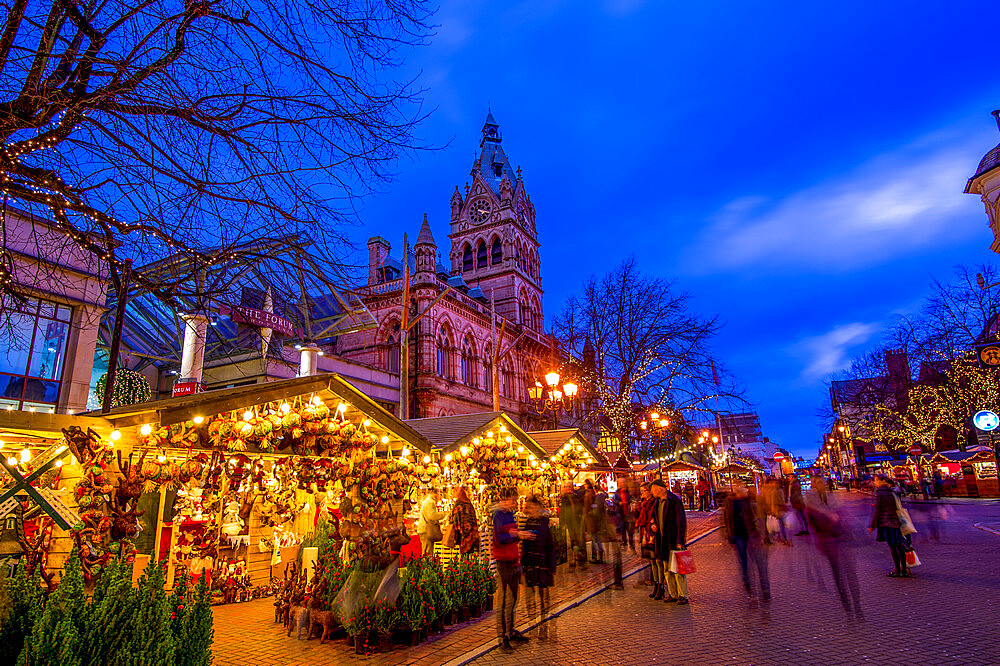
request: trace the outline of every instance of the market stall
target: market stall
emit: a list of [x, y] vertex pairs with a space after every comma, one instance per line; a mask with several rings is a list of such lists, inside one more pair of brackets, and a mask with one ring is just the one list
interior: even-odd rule
[[693, 462], [680, 460], [677, 460], [662, 466], [661, 470], [664, 481], [668, 487], [676, 492], [678, 488], [683, 490], [689, 482], [697, 489], [699, 477], [707, 473], [705, 468]]
[[938, 452], [931, 455], [925, 454], [921, 457], [924, 473], [931, 475], [938, 471], [944, 478], [946, 488], [950, 495], [972, 497], [999, 497], [996, 459], [992, 451], [954, 451], [952, 452]]
[[[137, 571], [149, 559], [168, 561], [167, 587], [179, 576], [207, 571], [219, 601], [233, 601], [267, 593], [277, 564], [298, 558], [298, 545], [321, 516], [346, 523], [343, 532], [358, 535], [370, 529], [395, 527], [417, 479], [413, 456], [431, 452], [426, 440], [338, 376], [327, 374], [179, 397], [118, 408], [102, 416], [0, 413], [0, 432], [24, 450], [4, 462], [10, 476], [19, 480], [47, 465], [38, 493], [44, 504], [53, 505], [50, 516], [28, 513], [20, 550], [41, 561], [47, 571], [57, 572], [73, 546], [88, 554], [84, 562], [87, 579], [96, 577], [112, 556], [113, 544], [135, 548]], [[3, 509], [10, 514], [18, 503], [7, 497]]]
[[[480, 543], [484, 557], [489, 557], [490, 514], [500, 488], [514, 486], [522, 490], [522, 496], [530, 490], [545, 491], [557, 470], [547, 459], [546, 452], [503, 411], [473, 414], [408, 420], [407, 424], [424, 437], [432, 447], [432, 452], [423, 458], [423, 462], [431, 467], [432, 474], [425, 488], [432, 484], [441, 489], [438, 509], [449, 516], [454, 507], [455, 491], [461, 486], [467, 486], [479, 520], [482, 537]], [[457, 554], [457, 549], [438, 544], [435, 551], [446, 560]], [[416, 523], [418, 507], [413, 507], [410, 517]]]
[[733, 461], [729, 463], [722, 463], [715, 471], [715, 487], [717, 492], [727, 492], [736, 484], [742, 484], [759, 490], [760, 484], [766, 476], [766, 471], [754, 464], [746, 461], [740, 462]]

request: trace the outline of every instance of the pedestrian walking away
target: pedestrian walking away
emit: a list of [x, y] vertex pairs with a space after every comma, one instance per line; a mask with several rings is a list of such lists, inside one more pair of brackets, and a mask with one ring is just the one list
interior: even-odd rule
[[875, 480], [876, 486], [872, 516], [869, 525], [869, 532], [876, 532], [876, 538], [878, 542], [886, 543], [890, 550], [894, 568], [887, 575], [891, 577], [909, 577], [910, 572], [906, 564], [906, 550], [908, 545], [907, 541], [902, 533], [898, 507], [898, 498], [893, 491], [894, 483], [890, 478], [884, 475], [878, 475]]
[[537, 635], [539, 639], [549, 638], [548, 614], [550, 609], [549, 596], [549, 588], [553, 585], [556, 571], [556, 561], [553, 539], [550, 528], [550, 520], [540, 501], [534, 494], [526, 499], [524, 506], [527, 517], [524, 529], [534, 535], [532, 539], [522, 542], [522, 560], [528, 597], [527, 604], [529, 618], [539, 623]]
[[758, 596], [751, 580], [750, 567], [751, 563], [757, 576], [761, 598], [765, 603], [771, 601], [771, 593], [766, 550], [756, 504], [747, 487], [742, 484], [734, 487], [734, 492], [727, 498], [724, 506], [722, 523], [729, 540], [736, 552], [740, 567], [744, 589], [752, 598]]
[[860, 602], [860, 587], [858, 581], [854, 538], [840, 513], [831, 506], [823, 506], [814, 500], [807, 503], [806, 514], [818, 553], [829, 562], [835, 585], [844, 610], [848, 615], [858, 620], [863, 620], [863, 615]]
[[509, 487], [501, 491], [501, 498], [493, 513], [493, 557], [495, 561], [497, 574], [498, 604], [496, 611], [496, 627], [499, 646], [502, 651], [508, 652], [512, 650], [511, 643], [526, 642], [528, 639], [515, 629], [514, 619], [522, 570], [519, 542], [534, 539], [535, 535], [529, 531], [519, 530], [513, 511], [517, 507], [517, 488]]

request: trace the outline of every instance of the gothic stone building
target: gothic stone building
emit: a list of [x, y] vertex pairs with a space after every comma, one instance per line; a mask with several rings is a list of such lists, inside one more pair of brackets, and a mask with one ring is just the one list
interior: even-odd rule
[[491, 364], [494, 334], [490, 318], [491, 307], [507, 321], [499, 347], [502, 351], [513, 345], [511, 353], [500, 359], [498, 377], [501, 409], [516, 417], [526, 429], [551, 427], [552, 416], [540, 417], [531, 411], [527, 391], [554, 364], [556, 351], [550, 338], [543, 333], [542, 291], [535, 209], [526, 191], [519, 168], [514, 172], [502, 147], [500, 129], [490, 113], [482, 129], [480, 148], [463, 195], [457, 186], [450, 200], [448, 265], [442, 265], [440, 248], [425, 216], [412, 250], [392, 258], [390, 243], [379, 236], [368, 240], [369, 266], [367, 285], [361, 290], [366, 304], [378, 323], [377, 328], [338, 339], [339, 355], [398, 374], [404, 259], [410, 263], [411, 314], [422, 312], [445, 290], [452, 289], [410, 329], [410, 419], [493, 411]]

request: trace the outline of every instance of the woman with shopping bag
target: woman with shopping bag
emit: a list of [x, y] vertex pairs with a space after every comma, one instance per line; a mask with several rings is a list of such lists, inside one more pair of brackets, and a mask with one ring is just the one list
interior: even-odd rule
[[893, 559], [894, 569], [887, 574], [888, 577], [910, 577], [910, 572], [907, 563], [908, 536], [903, 533], [901, 526], [908, 524], [908, 530], [912, 528], [912, 521], [908, 521], [908, 516], [902, 508], [898, 498], [893, 489], [894, 481], [884, 475], [878, 475], [875, 480], [876, 486], [873, 512], [868, 531], [877, 533], [877, 541], [887, 543]]
[[[651, 491], [658, 501], [653, 509], [650, 528], [653, 538], [655, 557], [653, 564], [658, 570], [661, 595], [665, 603], [689, 604], [686, 576], [681, 570], [689, 560], [689, 554], [686, 550], [686, 518], [683, 501], [678, 495], [667, 490], [665, 483], [659, 479], [651, 483]], [[684, 551], [687, 555], [681, 554], [678, 561], [678, 551]]]

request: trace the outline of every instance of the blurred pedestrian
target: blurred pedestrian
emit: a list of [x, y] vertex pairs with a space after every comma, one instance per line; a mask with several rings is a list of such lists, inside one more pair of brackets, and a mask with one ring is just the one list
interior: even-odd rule
[[818, 494], [820, 501], [824, 504], [828, 504], [827, 493], [827, 486], [826, 482], [820, 473], [816, 473], [811, 480], [811, 490]]
[[684, 486], [684, 496], [687, 500], [688, 504], [688, 510], [692, 511], [694, 510], [695, 490], [695, 486], [693, 482], [689, 479]]
[[445, 514], [437, 510], [439, 492], [437, 488], [431, 487], [427, 492], [422, 503], [417, 524], [417, 533], [421, 542], [423, 556], [433, 556], [434, 544], [444, 539], [440, 522], [445, 518]]
[[789, 500], [800, 522], [800, 528], [795, 536], [809, 535], [808, 528], [804, 514], [805, 504], [800, 479], [795, 475], [791, 475], [789, 482]]
[[511, 642], [526, 642], [528, 639], [515, 629], [514, 618], [522, 569], [519, 542], [526, 542], [536, 538], [532, 532], [519, 530], [513, 511], [517, 505], [517, 489], [509, 486], [501, 491], [500, 499], [493, 513], [493, 553], [497, 574], [497, 587], [499, 594], [496, 622], [497, 636], [500, 649], [506, 652], [511, 652]]
[[604, 563], [604, 549], [602, 538], [606, 531], [606, 502], [599, 497], [592, 480], [588, 478], [585, 482], [584, 504], [586, 531], [591, 539], [591, 563]]
[[942, 474], [940, 470], [935, 470], [933, 474], [933, 480], [934, 494], [936, 498], [940, 499], [943, 493], [944, 485]]
[[548, 619], [549, 605], [549, 589], [554, 583], [554, 577], [556, 570], [556, 561], [549, 517], [545, 513], [538, 497], [531, 494], [526, 500], [524, 506], [527, 517], [524, 529], [535, 537], [522, 543], [522, 562], [528, 594], [527, 605], [529, 617], [539, 622], [538, 631], [538, 639], [548, 638], [548, 627], [545, 623]]
[[574, 487], [572, 482], [568, 481], [563, 484], [563, 493], [560, 499], [559, 528], [565, 531], [568, 550], [567, 557], [569, 570], [573, 571], [578, 564], [585, 564], [586, 560], [584, 535], [583, 530], [583, 507], [582, 502]]
[[653, 511], [651, 527], [655, 552], [655, 562], [659, 572], [660, 594], [653, 599], [662, 598], [666, 603], [689, 604], [686, 575], [669, 571], [672, 553], [686, 548], [686, 517], [682, 499], [675, 493], [668, 491], [665, 484], [659, 479], [651, 483], [651, 492], [658, 499]]
[[651, 493], [649, 483], [642, 483], [640, 487], [640, 496], [637, 503], [636, 518], [636, 527], [638, 531], [640, 548], [639, 555], [650, 562], [649, 573], [649, 584], [654, 585], [654, 590], [650, 597], [655, 596], [657, 583], [653, 561], [652, 533], [650, 529], [653, 510], [656, 505], [656, 500]]
[[474, 505], [468, 495], [468, 490], [466, 486], [458, 486], [455, 504], [451, 513], [451, 523], [456, 532], [456, 541], [459, 546], [460, 554], [464, 555], [472, 553], [478, 553], [480, 549], [480, 536], [477, 516]]
[[765, 602], [769, 602], [771, 597], [766, 550], [764, 546], [762, 532], [758, 516], [758, 509], [746, 486], [741, 484], [734, 487], [734, 492], [728, 496], [724, 506], [722, 524], [730, 542], [736, 551], [741, 570], [742, 579], [745, 591], [752, 597], [756, 596], [750, 577], [750, 565], [752, 564], [757, 574], [760, 590], [760, 597]]
[[787, 509], [786, 501], [778, 479], [768, 479], [765, 483], [761, 495], [759, 508], [765, 521], [765, 543], [769, 543], [771, 539], [771, 532], [774, 531], [780, 542], [786, 545], [791, 545], [786, 533], [785, 516]]
[[711, 507], [710, 502], [710, 495], [711, 487], [708, 479], [704, 476], [700, 475], [698, 480], [697, 489], [700, 501], [699, 508], [701, 511], [706, 512], [710, 511]]
[[880, 475], [875, 478], [876, 487], [874, 495], [874, 502], [873, 511], [869, 526], [869, 532], [877, 532], [877, 541], [888, 544], [892, 557], [894, 569], [886, 575], [890, 577], [909, 577], [909, 570], [906, 564], [906, 542], [901, 530], [901, 524], [899, 516], [899, 500], [893, 490], [894, 483], [888, 476]]
[[817, 502], [807, 503], [806, 515], [818, 552], [829, 561], [835, 585], [843, 607], [846, 613], [858, 620], [864, 620], [860, 602], [860, 589], [857, 576], [857, 569], [854, 551], [854, 539], [843, 515], [830, 506], [820, 506]]
[[617, 493], [617, 497], [622, 515], [624, 526], [623, 534], [621, 539], [623, 549], [626, 543], [633, 553], [636, 553], [635, 540], [635, 533], [636, 517], [634, 509], [634, 496], [629, 489], [627, 485], [623, 483]]

